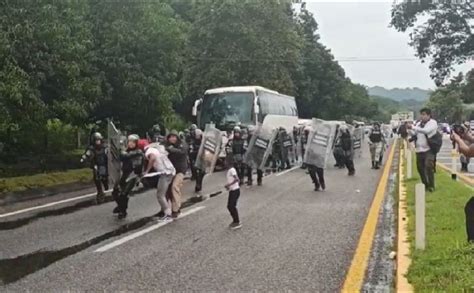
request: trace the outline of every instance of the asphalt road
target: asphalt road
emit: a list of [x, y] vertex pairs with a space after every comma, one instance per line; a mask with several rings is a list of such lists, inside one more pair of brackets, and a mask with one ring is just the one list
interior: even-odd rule
[[[308, 175], [300, 169], [265, 177], [263, 187], [242, 188], [239, 209], [243, 225], [241, 230], [231, 231], [227, 228], [231, 220], [226, 207], [227, 194], [223, 193], [203, 202], [188, 205], [183, 212], [187, 215], [167, 225], [160, 226], [150, 217], [159, 210], [153, 192], [135, 196], [130, 200], [129, 217], [124, 221], [119, 221], [111, 214], [114, 204], [110, 203], [50, 213], [43, 211], [43, 217], [36, 212], [23, 214], [16, 217], [1, 219], [0, 223], [20, 221], [21, 225], [7, 229], [5, 225], [0, 231], [0, 277], [3, 282], [2, 291], [21, 291], [30, 290], [44, 292], [71, 290], [76, 291], [154, 291], [161, 290], [184, 291], [286, 291], [333, 292], [340, 289], [352, 258], [381, 173], [370, 169], [367, 153], [356, 161], [356, 177], [348, 177], [345, 170], [337, 170], [331, 167], [326, 172], [327, 192], [315, 192]], [[207, 179], [205, 193], [216, 193], [224, 183], [224, 173], [217, 173]], [[191, 181], [184, 187], [188, 198], [192, 195]]]
[[[440, 151], [437, 156], [437, 161], [445, 165], [449, 168], [451, 169], [453, 164], [452, 159], [452, 153], [453, 149], [451, 141], [447, 135], [445, 135], [443, 141], [442, 149]], [[456, 156], [455, 165], [457, 172], [460, 172], [461, 168], [461, 163], [459, 157], [460, 156]], [[474, 172], [468, 172], [466, 173], [461, 173], [464, 175], [474, 179]], [[471, 158], [471, 165], [473, 160]]]

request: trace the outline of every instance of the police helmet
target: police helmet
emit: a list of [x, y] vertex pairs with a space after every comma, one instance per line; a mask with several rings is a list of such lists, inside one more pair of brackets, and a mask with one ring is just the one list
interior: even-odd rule
[[132, 134], [128, 136], [127, 140], [129, 141], [133, 141], [138, 142], [140, 138], [139, 137], [137, 134]]
[[198, 129], [196, 129], [195, 132], [195, 136], [198, 137], [202, 137], [203, 133], [202, 130]]
[[101, 140], [103, 140], [103, 136], [100, 134], [102, 133], [96, 132], [94, 133], [93, 133], [92, 137], [94, 141]]
[[153, 124], [152, 130], [156, 133], [157, 133], [161, 132], [161, 128], [159, 124], [155, 124], [154, 126]]

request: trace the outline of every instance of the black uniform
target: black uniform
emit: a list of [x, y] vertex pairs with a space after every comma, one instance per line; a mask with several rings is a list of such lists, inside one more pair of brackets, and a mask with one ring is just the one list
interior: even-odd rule
[[293, 145], [291, 138], [288, 134], [285, 129], [281, 129], [279, 133], [280, 153], [280, 169], [289, 169], [291, 168], [291, 164], [289, 158], [289, 152]]
[[197, 157], [202, 141], [202, 137], [198, 138], [196, 136], [192, 136], [191, 142], [189, 146], [189, 159], [191, 167], [192, 175], [195, 179], [196, 181], [195, 192], [200, 192], [202, 189], [202, 185], [203, 179], [205, 175], [205, 171], [198, 168], [197, 169], [195, 165]]
[[348, 130], [343, 132], [342, 131], [340, 138], [341, 147], [343, 152], [343, 160], [344, 164], [348, 170], [350, 176], [354, 175], [355, 173], [355, 169], [353, 159], [354, 152], [353, 149], [353, 139], [349, 131]]
[[326, 188], [324, 176], [324, 169], [322, 168], [317, 167], [313, 165], [307, 165], [310, 177], [315, 185], [315, 191], [319, 191], [320, 189], [325, 190]]
[[138, 182], [143, 172], [144, 160], [144, 154], [140, 149], [136, 148], [137, 149], [127, 149], [127, 151], [121, 153], [120, 158], [122, 162], [122, 174], [119, 182], [119, 186], [115, 188], [112, 193], [115, 200], [117, 204], [117, 208], [113, 212], [119, 213], [119, 217], [122, 218], [128, 214], [126, 213], [128, 206], [129, 194], [133, 188]]
[[[253, 176], [252, 171], [253, 171], [251, 166], [247, 165], [247, 185], [251, 186], [253, 183]], [[262, 185], [263, 173], [263, 171], [259, 169], [257, 169], [257, 183], [260, 187]], [[247, 138], [247, 148], [250, 143], [252, 136], [250, 133]]]
[[244, 179], [245, 169], [245, 165], [243, 161], [243, 159], [245, 152], [245, 141], [241, 137], [235, 138], [237, 137], [234, 137], [231, 142], [232, 153], [233, 161], [233, 165], [236, 170], [241, 184], [243, 183]]
[[82, 158], [83, 160], [87, 159], [90, 160], [90, 167], [92, 170], [93, 176], [93, 180], [97, 190], [97, 202], [103, 202], [104, 198], [104, 190], [108, 190], [109, 186], [108, 179], [108, 159], [107, 155], [108, 153], [108, 149], [104, 143], [97, 145], [92, 145], [87, 148]]
[[346, 167], [345, 166], [344, 159], [344, 152], [342, 148], [341, 143], [340, 134], [336, 139], [333, 152], [334, 157], [336, 162], [335, 167], [342, 168]]
[[308, 144], [309, 131], [307, 131], [303, 129], [301, 134], [300, 137], [301, 141], [301, 145], [302, 157], [303, 163], [301, 167], [302, 169], [306, 169], [306, 164], [304, 163], [304, 159], [306, 148], [307, 142]]

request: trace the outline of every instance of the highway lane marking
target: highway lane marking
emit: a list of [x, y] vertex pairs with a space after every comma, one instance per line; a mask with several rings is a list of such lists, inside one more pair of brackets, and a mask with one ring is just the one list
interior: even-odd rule
[[[29, 212], [39, 210], [58, 205], [71, 202], [96, 196], [96, 193], [92, 193], [88, 194], [79, 196], [50, 203], [38, 206], [23, 209], [3, 214], [0, 214], [0, 219]], [[298, 168], [300, 168], [300, 166], [296, 166], [292, 168], [276, 174], [276, 176], [280, 176], [290, 172]], [[111, 189], [105, 192], [110, 194]], [[268, 177], [270, 176], [265, 176]]]
[[[121, 245], [127, 242], [144, 235], [155, 230], [172, 223], [172, 221], [170, 222], [164, 222], [158, 223], [149, 227], [126, 236], [101, 247], [94, 251], [95, 252], [104, 252]], [[180, 219], [190, 215], [199, 211], [205, 208], [205, 206], [199, 206], [182, 212], [182, 213], [179, 218]]]
[[341, 292], [360, 292], [362, 287], [365, 276], [376, 230], [379, 213], [381, 207], [384, 199], [394, 155], [397, 144], [392, 144], [389, 156], [383, 170], [383, 172], [378, 185], [365, 223], [353, 258], [345, 279]]
[[276, 174], [277, 177], [281, 176], [297, 169], [301, 167], [299, 166], [294, 166], [296, 167], [292, 167], [292, 168]]
[[[91, 197], [95, 197], [97, 193], [92, 193], [80, 196], [79, 196], [50, 203], [38, 206], [32, 207], [3, 214], [0, 215], [0, 218], [4, 218], [15, 215], [21, 214], [32, 211], [46, 208], [62, 204], [87, 198]], [[111, 190], [106, 191], [106, 193], [112, 192], [111, 191]]]

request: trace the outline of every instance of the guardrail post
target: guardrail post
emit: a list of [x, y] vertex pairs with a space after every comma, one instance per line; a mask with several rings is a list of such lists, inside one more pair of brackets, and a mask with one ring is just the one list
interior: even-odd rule
[[458, 155], [457, 157], [457, 152], [454, 148], [452, 151], [451, 158], [452, 156], [451, 169], [451, 177], [453, 180], [457, 180], [457, 161]]
[[412, 170], [413, 172], [412, 163], [412, 151], [409, 149], [406, 150], [407, 168], [407, 179], [411, 179], [412, 177]]
[[415, 229], [415, 245], [416, 249], [425, 250], [425, 185], [421, 183], [417, 183], [415, 189]]

